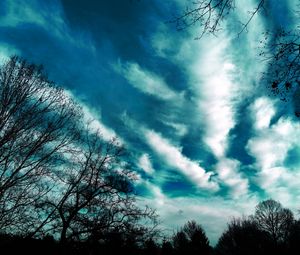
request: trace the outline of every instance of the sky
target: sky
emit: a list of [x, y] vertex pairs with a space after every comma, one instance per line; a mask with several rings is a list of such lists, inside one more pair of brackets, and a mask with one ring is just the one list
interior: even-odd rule
[[93, 125], [102, 130], [103, 138], [107, 140], [115, 136], [122, 142], [129, 152], [133, 170], [138, 176], [136, 187], [139, 203], [154, 207], [160, 216], [161, 228], [171, 233], [189, 220], [194, 219], [203, 226], [211, 243], [215, 244], [231, 218], [253, 213], [256, 205], [264, 199], [272, 198], [295, 211], [300, 208], [300, 147], [298, 142], [300, 135], [300, 120], [294, 117], [294, 101], [282, 102], [270, 94], [261, 74], [267, 69], [267, 62], [259, 58], [258, 54], [263, 32], [281, 26], [292, 28], [297, 26], [297, 16], [292, 10], [297, 0], [268, 1], [268, 16], [263, 11], [257, 14], [243, 33], [239, 37], [240, 23], [249, 19], [249, 12], [255, 8], [256, 0], [237, 0], [235, 14], [222, 23], [222, 29], [215, 35], [206, 34], [199, 40], [195, 40], [202, 30], [198, 25], [183, 31], [177, 31], [175, 25], [167, 22], [175, 15], [180, 14], [191, 1], [185, 0], [162, 1], [158, 0], [111, 0], [107, 1], [85, 0], [1, 0], [0, 5], [0, 62], [5, 61], [8, 57], [16, 54], [35, 64], [42, 64], [50, 79], [66, 90], [83, 108], [86, 119], [93, 119]]

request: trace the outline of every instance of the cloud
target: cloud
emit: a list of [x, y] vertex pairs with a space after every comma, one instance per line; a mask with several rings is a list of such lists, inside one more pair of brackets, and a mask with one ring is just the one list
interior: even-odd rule
[[224, 159], [220, 159], [218, 163], [217, 164], [216, 169], [218, 173], [218, 177], [229, 187], [231, 188], [230, 193], [231, 191], [231, 196], [234, 198], [238, 198], [242, 195], [246, 195], [248, 192], [249, 185], [248, 181], [249, 180], [242, 176], [243, 175], [239, 172], [240, 162], [237, 160], [225, 158]]
[[265, 98], [258, 98], [250, 107], [256, 131], [255, 135], [249, 139], [246, 148], [249, 154], [255, 158], [255, 162], [254, 166], [257, 170], [257, 171], [254, 181], [270, 196], [286, 204], [289, 204], [293, 206], [291, 202], [300, 196], [300, 192], [298, 192], [296, 187], [300, 185], [300, 171], [297, 169], [292, 169], [285, 163], [289, 150], [298, 148], [299, 146], [297, 142], [300, 135], [300, 124], [287, 117], [282, 117], [276, 122], [270, 125], [270, 120], [273, 115], [275, 110], [274, 106], [270, 100]]
[[43, 11], [41, 12], [37, 11], [38, 5], [36, 1], [26, 1], [26, 2], [11, 0], [7, 0], [5, 3], [5, 7], [6, 15], [2, 16], [0, 20], [1, 20], [1, 26], [9, 26], [14, 27], [20, 25], [18, 24], [27, 23], [36, 24], [41, 26], [45, 25], [47, 21], [46, 21], [44, 16], [42, 15]]
[[9, 60], [9, 58], [13, 55], [18, 55], [19, 53], [19, 51], [13, 47], [5, 43], [0, 43], [0, 64], [2, 64]]
[[101, 116], [99, 112], [94, 109], [90, 108], [87, 106], [81, 103], [80, 104], [81, 106], [84, 114], [84, 118], [87, 123], [89, 123], [90, 127], [95, 131], [100, 131], [103, 138], [107, 141], [111, 140], [113, 138], [117, 137], [119, 142], [122, 142], [122, 139], [116, 135], [115, 131], [105, 125], [101, 120]]
[[0, 18], [0, 22], [2, 27], [16, 27], [24, 25], [37, 26], [46, 29], [59, 38], [62, 39], [75, 42], [74, 38], [71, 36], [71, 32], [65, 21], [64, 13], [59, 1], [54, 1], [47, 3], [47, 9], [41, 2], [34, 0], [29, 0], [25, 2], [18, 0], [6, 0], [4, 6], [5, 4], [5, 15]]
[[263, 97], [259, 98], [258, 98], [251, 107], [252, 115], [253, 113], [255, 121], [254, 124], [256, 129], [261, 129], [268, 128], [270, 124], [272, 118], [275, 114], [275, 109], [273, 103], [270, 99]]
[[172, 145], [167, 139], [163, 137], [159, 134], [151, 130], [145, 130], [144, 134], [146, 138], [146, 141], [152, 149], [154, 151], [158, 154], [165, 163], [174, 168], [180, 171], [185, 175], [193, 182], [197, 184], [201, 188], [206, 189], [212, 191], [216, 191], [219, 189], [218, 184], [211, 179], [212, 172], [206, 172], [198, 163], [191, 160], [182, 154], [181, 149], [177, 147]]
[[[171, 55], [167, 48], [170, 43], [169, 39], [164, 40], [160, 43], [162, 32], [153, 38], [153, 46], [159, 56], [167, 57], [175, 63], [181, 65], [188, 78], [188, 85], [191, 93], [195, 111], [192, 118], [202, 131], [201, 135], [198, 142], [194, 140], [195, 146], [202, 146], [204, 142], [215, 158], [217, 162], [213, 167], [221, 184], [224, 184], [230, 188], [229, 194], [236, 197], [249, 193], [249, 181], [246, 175], [240, 172], [240, 165], [242, 164], [239, 160], [228, 158], [227, 154], [231, 140], [231, 132], [238, 122], [236, 114], [240, 104], [247, 96], [252, 95], [253, 91], [249, 91], [249, 87], [254, 88], [250, 83], [249, 86], [242, 86], [246, 81], [242, 79], [243, 71], [235, 63], [237, 59], [231, 51], [233, 44], [230, 34], [225, 31], [219, 33], [217, 38], [212, 36], [201, 37], [201, 41], [194, 41], [192, 39], [198, 31], [192, 30], [192, 34], [189, 39], [182, 41], [181, 46], [176, 55]], [[247, 61], [253, 58], [252, 51], [242, 60]], [[186, 126], [190, 128], [191, 122]], [[160, 29], [164, 31], [165, 27]], [[251, 29], [250, 34], [254, 31]], [[250, 45], [246, 45], [252, 49]]]
[[115, 71], [119, 73], [124, 76], [129, 83], [130, 84], [137, 89], [146, 94], [157, 97], [157, 98], [165, 100], [175, 99], [179, 99], [179, 95], [169, 87], [163, 79], [157, 75], [141, 68], [139, 64], [130, 62], [123, 63], [119, 62], [118, 64], [114, 66]]
[[181, 137], [187, 134], [188, 133], [188, 129], [187, 125], [180, 123], [173, 122], [167, 121], [162, 121], [165, 125], [169, 126], [175, 130], [176, 135]]
[[204, 125], [206, 125], [205, 134], [203, 140], [217, 157], [221, 157], [224, 156], [227, 149], [227, 142], [229, 131], [235, 126], [234, 111], [235, 109], [233, 100], [235, 96], [235, 85], [231, 79], [230, 74], [235, 68], [234, 65], [227, 60], [223, 56], [226, 44], [224, 43], [209, 51], [203, 55], [200, 63], [198, 63], [198, 79], [202, 81], [198, 104], [199, 110], [205, 119]]
[[270, 126], [269, 127], [271, 118], [274, 114], [274, 108], [270, 100], [263, 98], [258, 98], [250, 107], [254, 121], [254, 126], [257, 130], [255, 136], [249, 139], [248, 143], [246, 148], [251, 155], [255, 157], [261, 169], [265, 169], [273, 167], [282, 165], [288, 151], [294, 146], [296, 141], [299, 134], [299, 124], [294, 122], [290, 119], [286, 117], [281, 117], [277, 122]]
[[82, 101], [78, 98], [69, 90], [65, 90], [65, 91], [70, 98], [71, 98], [80, 105], [83, 115], [83, 119], [86, 124], [90, 127], [92, 131], [96, 132], [100, 131], [102, 137], [105, 141], [109, 141], [113, 138], [118, 138], [119, 143], [124, 143], [123, 139], [116, 134], [114, 130], [104, 124], [101, 120], [101, 112], [90, 106], [89, 106]]
[[149, 154], [145, 153], [139, 158], [138, 162], [138, 166], [143, 169], [146, 173], [152, 175], [154, 172], [154, 168], [153, 170], [152, 164], [149, 157]]
[[[105, 140], [121, 135], [136, 160], [136, 166], [145, 171], [139, 175], [139, 184], [151, 190], [153, 197], [147, 201], [158, 209], [167, 228], [175, 228], [183, 224], [189, 219], [195, 219], [204, 225], [209, 237], [216, 241], [230, 217], [250, 213], [258, 201], [256, 195], [261, 197], [270, 196], [294, 207], [293, 202], [300, 200], [300, 172], [296, 166], [290, 167], [286, 160], [291, 150], [298, 150], [299, 124], [288, 118], [281, 118], [277, 121], [276, 105], [268, 98], [258, 96], [265, 92], [260, 88], [265, 84], [259, 79], [267, 63], [257, 61], [257, 44], [267, 24], [259, 15], [255, 15], [247, 31], [236, 38], [237, 31], [229, 31], [229, 24], [222, 23], [223, 30], [216, 36], [206, 36], [198, 41], [192, 39], [199, 34], [197, 26], [181, 33], [173, 32], [172, 25], [162, 24], [158, 16], [165, 12], [168, 5], [156, 0], [152, 3], [118, 3], [120, 12], [115, 9], [114, 3], [101, 1], [87, 4], [84, 0], [72, 5], [69, 1], [42, 3], [36, 0], [25, 1], [11, 0], [2, 5], [7, 8], [0, 20], [1, 33], [0, 60], [15, 52], [38, 64], [42, 62], [53, 80], [72, 90], [83, 107], [85, 120], [95, 129], [100, 129]], [[248, 11], [255, 7], [256, 0], [236, 0], [237, 14], [243, 23], [249, 16]], [[133, 119], [123, 123], [118, 116], [126, 111]], [[198, 188], [201, 192], [196, 194], [185, 190], [186, 185]], [[239, 152], [246, 142], [248, 154]], [[178, 8], [185, 8], [185, 2], [178, 0]], [[231, 148], [236, 147], [235, 141], [242, 141], [233, 154]], [[251, 172], [242, 172], [244, 168], [258, 170]], [[252, 189], [257, 184], [264, 192]], [[113, 70], [107, 63], [116, 63]], [[247, 165], [253, 158], [255, 162], [252, 166]], [[251, 159], [244, 161], [245, 154]], [[254, 103], [247, 107], [253, 98]], [[96, 17], [93, 13], [102, 13]], [[180, 193], [187, 197], [178, 197]], [[183, 175], [189, 179], [188, 184]]]

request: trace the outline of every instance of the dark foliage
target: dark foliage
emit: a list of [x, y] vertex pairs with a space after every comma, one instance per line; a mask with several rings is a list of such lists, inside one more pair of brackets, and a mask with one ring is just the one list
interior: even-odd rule
[[261, 255], [266, 254], [270, 247], [271, 248], [269, 239], [265, 232], [259, 229], [257, 225], [253, 220], [247, 219], [233, 219], [228, 225], [227, 229], [221, 236], [216, 247], [216, 253], [219, 255], [225, 255], [230, 254], [235, 255], [242, 254], [246, 255], [254, 254]]
[[282, 207], [280, 203], [271, 199], [260, 202], [257, 206], [254, 215], [247, 218], [232, 220], [227, 229], [221, 236], [215, 250], [217, 254], [224, 255], [271, 254], [275, 255], [284, 254], [299, 254], [300, 231], [299, 226], [299, 221], [294, 220], [294, 216], [290, 210]]
[[205, 233], [201, 226], [194, 221], [189, 221], [172, 237], [175, 254], [204, 254], [202, 255], [210, 254], [210, 247], [208, 238], [207, 238]]

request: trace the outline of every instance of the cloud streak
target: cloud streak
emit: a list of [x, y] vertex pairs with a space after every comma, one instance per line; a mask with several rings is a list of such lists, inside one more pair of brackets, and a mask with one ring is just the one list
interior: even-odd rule
[[146, 70], [142, 69], [139, 64], [130, 62], [123, 63], [119, 62], [114, 68], [119, 74], [123, 75], [126, 80], [134, 87], [144, 93], [164, 100], [169, 100], [174, 99], [179, 97], [176, 92], [169, 88], [165, 81], [162, 78], [155, 74]]
[[162, 160], [171, 167], [173, 167], [181, 172], [188, 177], [191, 181], [195, 183], [201, 188], [209, 190], [214, 192], [219, 190], [218, 184], [215, 181], [211, 180], [212, 172], [206, 172], [203, 168], [199, 166], [199, 164], [189, 159], [183, 155], [180, 149], [172, 145], [167, 139], [163, 137], [159, 134], [151, 130], [145, 130], [144, 134], [147, 142], [152, 149], [154, 151], [160, 155]]
[[154, 168], [153, 170], [152, 164], [150, 160], [149, 154], [145, 153], [141, 156], [140, 157], [138, 161], [138, 166], [143, 169], [146, 173], [152, 175], [154, 172]]

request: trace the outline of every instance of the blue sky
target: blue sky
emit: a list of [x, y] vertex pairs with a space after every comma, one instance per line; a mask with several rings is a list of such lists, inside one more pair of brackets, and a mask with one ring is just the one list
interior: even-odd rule
[[204, 35], [201, 40], [193, 40], [199, 34], [200, 28], [196, 26], [184, 31], [178, 32], [173, 24], [165, 23], [175, 14], [181, 12], [190, 1], [178, 0], [171, 1], [123, 0], [98, 1], [68, 0], [39, 1], [3, 0], [0, 4], [0, 60], [5, 61], [10, 55], [17, 54], [34, 63], [43, 65], [50, 78], [65, 89], [82, 105], [86, 120], [93, 119], [93, 126], [101, 128], [105, 140], [116, 135], [128, 149], [138, 178], [136, 186], [141, 204], [147, 204], [155, 208], [161, 216], [162, 228], [171, 231], [191, 219], [197, 220], [205, 229], [212, 243], [216, 241], [232, 217], [251, 214], [259, 201], [268, 198], [279, 200], [283, 205], [297, 210], [300, 197], [300, 148], [298, 143], [300, 132], [300, 124], [293, 114], [293, 100], [284, 103], [269, 95], [261, 75], [267, 69], [267, 63], [258, 58], [258, 48], [263, 32], [271, 28], [282, 26], [292, 28], [297, 25], [297, 15], [291, 11], [297, 1], [269, 1], [268, 16], [261, 13], [253, 18], [246, 32], [237, 37], [240, 28], [238, 21], [246, 21], [255, 6], [256, 0], [237, 0], [236, 13], [222, 24], [222, 30], [216, 35]]

